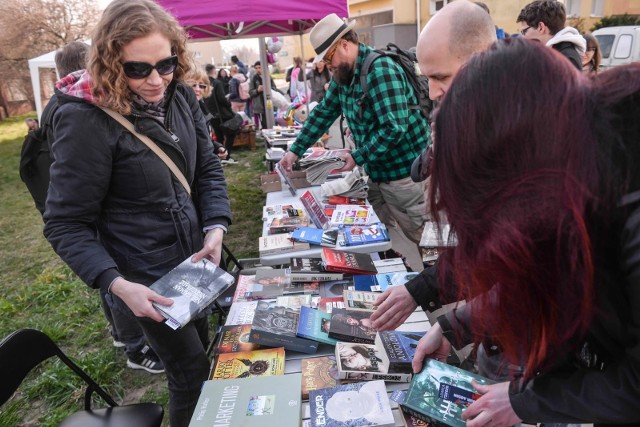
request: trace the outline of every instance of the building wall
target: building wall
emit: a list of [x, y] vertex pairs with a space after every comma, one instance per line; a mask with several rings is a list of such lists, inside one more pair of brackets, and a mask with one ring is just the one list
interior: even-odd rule
[[[418, 23], [416, 19], [418, 6], [416, 0], [349, 0], [350, 17], [355, 18], [387, 10], [393, 11], [392, 24], [408, 24], [412, 23], [416, 25], [416, 33], [425, 26], [432, 15], [432, 10], [437, 5], [443, 5], [453, 0], [419, 0], [420, 18]], [[569, 9], [578, 11], [575, 17], [569, 17], [567, 25], [575, 26], [586, 33], [602, 16], [619, 15], [626, 13], [632, 15], [640, 15], [640, 0], [560, 0]], [[519, 32], [519, 25], [515, 22], [521, 9], [533, 0], [483, 0], [489, 8], [495, 24], [510, 34]], [[592, 15], [592, 6], [597, 3], [601, 4], [602, 14]]]

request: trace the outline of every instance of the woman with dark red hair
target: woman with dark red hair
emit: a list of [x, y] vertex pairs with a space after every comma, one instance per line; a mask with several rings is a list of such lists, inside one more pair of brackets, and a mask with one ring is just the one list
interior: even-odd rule
[[506, 426], [525, 422], [620, 424], [640, 423], [640, 182], [640, 64], [619, 67], [590, 81], [555, 51], [537, 43], [517, 38], [494, 44], [487, 52], [473, 57], [457, 75], [435, 116], [435, 140], [431, 179], [430, 210], [446, 218], [459, 244], [441, 255], [438, 267], [439, 283], [455, 282], [458, 300], [469, 302], [442, 316], [421, 341], [412, 367], [419, 371], [425, 358], [448, 354], [451, 344], [457, 348], [473, 341], [478, 345], [478, 366], [482, 374], [504, 381], [490, 386], [475, 385], [482, 396], [463, 413], [468, 426]]

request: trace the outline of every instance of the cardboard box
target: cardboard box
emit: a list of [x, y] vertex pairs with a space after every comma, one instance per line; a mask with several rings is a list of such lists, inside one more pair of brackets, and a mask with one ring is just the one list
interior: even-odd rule
[[[266, 193], [278, 191], [282, 191], [282, 184], [279, 176], [277, 173], [273, 173], [260, 176], [262, 190]], [[292, 171], [290, 175], [292, 183], [296, 189], [310, 187], [311, 185], [306, 179], [306, 173], [303, 171]]]

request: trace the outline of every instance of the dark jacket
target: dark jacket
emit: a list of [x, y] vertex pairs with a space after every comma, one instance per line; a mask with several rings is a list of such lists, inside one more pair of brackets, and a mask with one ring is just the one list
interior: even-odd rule
[[225, 95], [223, 86], [220, 80], [210, 78], [211, 86], [211, 92], [210, 96], [204, 99], [205, 105], [210, 113], [211, 112], [214, 117], [220, 117], [224, 121], [233, 117], [234, 113], [228, 100]]
[[[253, 109], [254, 113], [259, 114], [265, 114], [264, 97], [264, 91], [260, 92], [257, 90], [258, 86], [262, 85], [263, 80], [261, 75], [255, 74], [252, 78], [250, 82], [250, 89], [249, 93], [253, 102]], [[271, 78], [270, 82], [271, 84], [271, 90], [281, 92], [277, 88], [273, 79]]]
[[552, 48], [558, 51], [570, 61], [578, 70], [582, 70], [582, 63], [581, 58], [574, 44], [570, 42], [562, 42], [552, 46]]
[[126, 118], [133, 122], [137, 131], [150, 137], [166, 152], [183, 172], [191, 186], [193, 197], [189, 196], [162, 160], [140, 141], [104, 112], [88, 101], [58, 92], [60, 106], [54, 117], [55, 137], [52, 150], [55, 159], [51, 169], [51, 180], [44, 218], [45, 222], [44, 234], [58, 255], [91, 287], [106, 289], [114, 278], [120, 275], [129, 280], [148, 285], [203, 247], [203, 227], [217, 224], [228, 225], [231, 221], [231, 212], [222, 168], [213, 151], [204, 118], [192, 90], [174, 82], [168, 87], [169, 99], [164, 125], [152, 117], [134, 115]]
[[313, 101], [320, 102], [324, 97], [326, 93], [325, 84], [329, 83], [331, 79], [331, 75], [326, 67], [321, 74], [315, 69], [310, 71], [307, 75], [307, 78], [310, 83], [311, 92], [311, 96], [310, 101], [313, 102]]

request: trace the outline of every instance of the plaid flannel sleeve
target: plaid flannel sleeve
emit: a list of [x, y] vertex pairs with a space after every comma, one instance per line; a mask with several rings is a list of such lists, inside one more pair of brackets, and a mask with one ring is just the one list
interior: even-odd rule
[[324, 98], [309, 114], [302, 129], [295, 142], [291, 147], [290, 151], [299, 156], [299, 157], [323, 135], [331, 126], [340, 115], [341, 109], [339, 95], [339, 87], [332, 78]]

